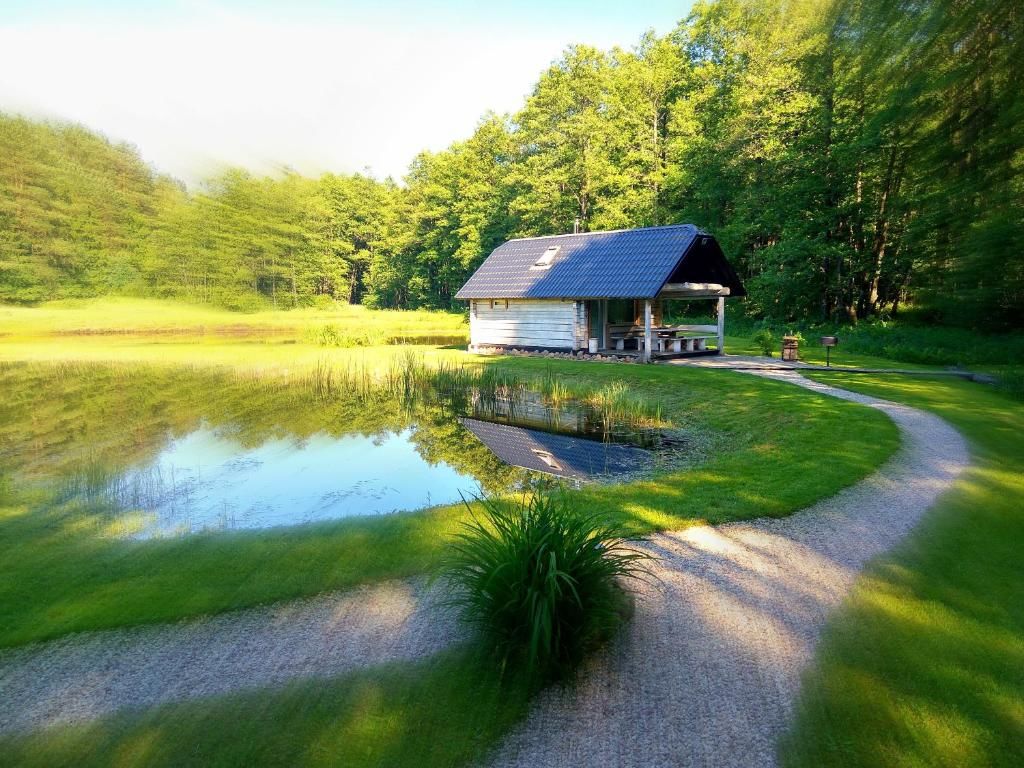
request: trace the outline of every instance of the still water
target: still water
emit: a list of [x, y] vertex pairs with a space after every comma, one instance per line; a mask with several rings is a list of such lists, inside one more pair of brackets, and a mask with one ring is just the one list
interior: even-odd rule
[[317, 434], [305, 439], [274, 438], [256, 447], [245, 447], [223, 431], [206, 426], [170, 441], [148, 462], [128, 469], [110, 483], [109, 492], [125, 511], [133, 511], [137, 529], [133, 534], [142, 537], [190, 532], [207, 529], [258, 528], [315, 522], [357, 515], [371, 515], [410, 510], [454, 502], [481, 492], [480, 484], [471, 474], [459, 471], [443, 461], [427, 462], [416, 448], [412, 428], [377, 436]]

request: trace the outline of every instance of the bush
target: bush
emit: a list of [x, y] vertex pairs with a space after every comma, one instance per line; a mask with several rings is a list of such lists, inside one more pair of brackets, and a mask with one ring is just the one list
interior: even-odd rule
[[759, 347], [764, 355], [771, 357], [775, 346], [775, 337], [771, 330], [767, 328], [762, 328], [752, 335], [752, 341]]
[[546, 679], [558, 677], [572, 669], [587, 652], [606, 640], [626, 617], [630, 603], [621, 582], [645, 572], [642, 562], [649, 556], [627, 547], [624, 532], [592, 515], [576, 512], [564, 495], [539, 494], [516, 505], [482, 498], [483, 516], [474, 515], [449, 548], [443, 570], [454, 590], [451, 602], [458, 607], [463, 618], [478, 630], [483, 640], [504, 661], [524, 661], [529, 672]]

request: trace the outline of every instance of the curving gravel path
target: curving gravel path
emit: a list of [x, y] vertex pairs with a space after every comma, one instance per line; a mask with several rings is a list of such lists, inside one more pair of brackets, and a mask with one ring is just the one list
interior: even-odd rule
[[968, 465], [968, 447], [958, 432], [938, 418], [921, 411], [813, 382], [789, 372], [763, 370], [760, 374], [880, 409], [891, 417], [901, 430], [904, 443], [898, 454], [867, 479], [791, 517], [691, 529], [654, 536], [648, 547], [658, 558], [655, 571], [660, 580], [641, 587], [635, 615], [617, 644], [582, 670], [576, 685], [544, 692], [525, 721], [496, 749], [492, 765], [540, 768], [599, 766], [692, 766], [752, 768], [775, 765], [775, 743], [785, 729], [799, 690], [800, 674], [811, 662], [817, 638], [828, 616], [848, 592], [859, 570], [873, 557], [894, 546]]
[[124, 708], [145, 707], [176, 700], [209, 696], [235, 690], [279, 684], [301, 677], [326, 677], [381, 663], [421, 659], [464, 637], [453, 616], [438, 603], [436, 594], [421, 581], [389, 582], [356, 590], [178, 623], [130, 629], [75, 634], [55, 641], [0, 652], [0, 733], [91, 720]]
[[[866, 561], [896, 544], [968, 464], [967, 446], [957, 432], [930, 414], [808, 381], [789, 371], [758, 371], [763, 375], [878, 408], [895, 420], [905, 438], [901, 451], [874, 475], [835, 496], [789, 518], [691, 529], [653, 537], [647, 546], [659, 557], [655, 567], [659, 580], [642, 586], [635, 616], [618, 643], [586, 666], [575, 686], [543, 693], [528, 717], [495, 751], [494, 766], [757, 766], [774, 764], [774, 742], [784, 729], [797, 694], [800, 672], [808, 665], [826, 616], [841, 600]], [[387, 583], [339, 594], [168, 625], [74, 635], [55, 641], [0, 653], [0, 733], [91, 720], [121, 709], [281, 683], [300, 677], [326, 677], [382, 662], [421, 659], [465, 636], [422, 581]]]

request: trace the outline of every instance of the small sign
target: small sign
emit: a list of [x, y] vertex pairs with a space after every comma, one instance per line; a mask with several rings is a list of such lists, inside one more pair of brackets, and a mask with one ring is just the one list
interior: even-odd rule
[[837, 336], [824, 336], [820, 338], [820, 342], [823, 346], [828, 347], [833, 347], [838, 345], [839, 341]]

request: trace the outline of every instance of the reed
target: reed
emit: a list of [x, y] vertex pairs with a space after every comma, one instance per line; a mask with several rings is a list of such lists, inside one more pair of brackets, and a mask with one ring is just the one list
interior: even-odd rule
[[662, 426], [661, 404], [632, 393], [623, 382], [614, 382], [598, 388], [573, 386], [549, 369], [538, 376], [523, 376], [501, 365], [482, 366], [444, 361], [430, 365], [422, 354], [409, 350], [393, 361], [382, 374], [363, 365], [335, 366], [321, 362], [305, 377], [306, 388], [316, 397], [326, 400], [344, 396], [368, 403], [396, 402], [406, 409], [421, 403], [433, 403], [445, 406], [458, 407], [471, 401], [488, 410], [501, 403], [513, 409], [531, 393], [536, 393], [548, 407], [557, 409], [574, 401], [594, 409], [607, 434], [619, 429], [639, 430]]

